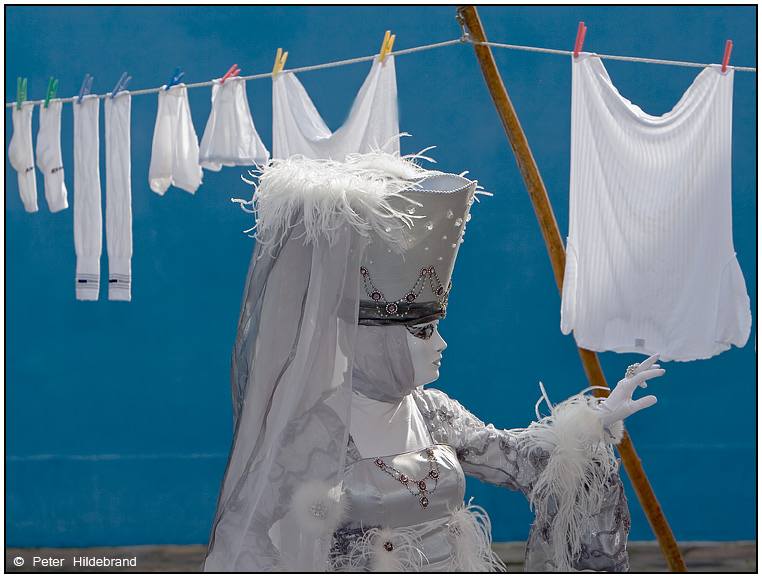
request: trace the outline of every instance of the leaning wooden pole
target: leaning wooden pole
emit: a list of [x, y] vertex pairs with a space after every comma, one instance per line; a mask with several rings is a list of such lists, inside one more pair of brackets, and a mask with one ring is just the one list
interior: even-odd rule
[[[561, 235], [545, 188], [525, 135], [501, 78], [489, 46], [477, 43], [488, 42], [475, 6], [459, 6], [457, 12], [459, 21], [466, 26], [474, 43], [474, 49], [491, 96], [503, 124], [534, 207], [550, 257], [559, 293], [562, 289], [565, 266], [565, 251]], [[670, 571], [685, 572], [686, 568], [672, 532], [650, 485], [627, 432], [617, 448], [623, 464], [641, 505], [658, 541]], [[597, 354], [592, 351], [578, 348], [585, 372], [591, 385], [607, 386]], [[597, 396], [608, 396], [608, 391], [594, 390]]]

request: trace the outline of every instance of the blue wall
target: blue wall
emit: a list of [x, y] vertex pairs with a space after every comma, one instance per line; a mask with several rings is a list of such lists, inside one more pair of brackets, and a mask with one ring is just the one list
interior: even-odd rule
[[[11, 546], [78, 546], [206, 542], [232, 431], [228, 378], [229, 359], [252, 241], [243, 232], [252, 220], [228, 199], [252, 194], [239, 169], [207, 172], [196, 196], [171, 188], [163, 198], [149, 191], [147, 180], [157, 95], [135, 96], [132, 104], [133, 302], [107, 302], [105, 283], [98, 302], [75, 301], [72, 210], [49, 214], [38, 174], [39, 213], [24, 213], [14, 172], [6, 160], [6, 545]], [[560, 300], [532, 206], [470, 46], [460, 45], [397, 57], [401, 128], [414, 136], [403, 140], [403, 153], [434, 145], [439, 169], [469, 174], [495, 195], [476, 207], [455, 273], [449, 311], [441, 330], [449, 345], [439, 386], [484, 419], [502, 427], [518, 427], [531, 421], [541, 379], [556, 402], [587, 386], [572, 337], [559, 333]], [[49, 75], [60, 79], [58, 96], [76, 95], [86, 72], [94, 76], [93, 93], [109, 92], [125, 69], [132, 75], [133, 90], [165, 84], [177, 64], [190, 84], [221, 76], [235, 61], [245, 75], [270, 71], [278, 46], [290, 51], [287, 68], [374, 54], [388, 28], [397, 34], [396, 50], [459, 37], [454, 7], [6, 7], [6, 102], [15, 101], [16, 76], [29, 77], [29, 99], [43, 99]], [[705, 361], [665, 364], [669, 372], [648, 389], [660, 398], [656, 406], [628, 420], [628, 430], [678, 540], [756, 539], [756, 158], [756, 73], [735, 73], [733, 144], [733, 209], [735, 245], [752, 302], [754, 324], [748, 345]], [[585, 49], [595, 52], [699, 62], [719, 62], [728, 37], [734, 41], [731, 64], [756, 65], [756, 7], [552, 7], [483, 7], [479, 11], [491, 41], [571, 50], [580, 19], [588, 25]], [[570, 57], [497, 49], [496, 59], [541, 171], [563, 236], [568, 228]], [[613, 81], [622, 94], [653, 115], [670, 110], [700, 70], [651, 64], [605, 61]], [[302, 74], [300, 78], [332, 130], [341, 125], [370, 66], [365, 63]], [[525, 539], [532, 516], [523, 497], [470, 480], [467, 492], [492, 513], [496, 541]], [[267, 79], [247, 83], [253, 118], [266, 145], [271, 148], [271, 85]], [[73, 187], [72, 108], [66, 103], [63, 115], [63, 155], [71, 204]], [[210, 89], [189, 90], [194, 123], [200, 138], [210, 110]], [[600, 359], [612, 385], [638, 356], [606, 353]], [[631, 491], [632, 539], [654, 538]], [[12, 135], [10, 109], [6, 109], [6, 149]], [[104, 240], [103, 278], [108, 271]]]

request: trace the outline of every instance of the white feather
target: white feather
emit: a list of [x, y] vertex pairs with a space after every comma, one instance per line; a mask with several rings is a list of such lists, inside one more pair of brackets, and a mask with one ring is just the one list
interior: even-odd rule
[[276, 159], [250, 173], [258, 182], [251, 201], [236, 200], [243, 206], [252, 205], [256, 216], [256, 239], [267, 247], [277, 246], [283, 239], [294, 217], [298, 214], [306, 230], [304, 243], [314, 243], [324, 238], [332, 245], [340, 227], [346, 223], [365, 234], [372, 230], [398, 252], [404, 250], [404, 237], [412, 222], [413, 217], [392, 207], [388, 200], [397, 197], [414, 204], [420, 204], [404, 197], [401, 193], [425, 177], [437, 173], [424, 169], [415, 163], [416, 156], [401, 157], [398, 153], [375, 152], [349, 155], [344, 163], [327, 160], [313, 160], [297, 154], [285, 160]]
[[332, 531], [344, 521], [347, 511], [346, 502], [343, 497], [339, 486], [332, 486], [322, 481], [316, 480], [303, 483], [294, 491], [291, 499], [290, 510], [300, 528], [304, 533], [316, 536]]
[[610, 476], [617, 471], [618, 463], [608, 442], [611, 438], [603, 429], [595, 409], [596, 399], [581, 395], [577, 395], [551, 408], [551, 415], [531, 424], [522, 436], [520, 450], [527, 455], [543, 449], [551, 452], [548, 464], [539, 476], [529, 496], [531, 505], [536, 510], [536, 524], [550, 522], [551, 538], [554, 550], [554, 562], [558, 571], [570, 571], [581, 550], [581, 532], [594, 514], [600, 510], [606, 485]]
[[340, 567], [343, 571], [356, 572], [368, 571], [368, 566], [372, 572], [411, 572], [421, 571], [427, 561], [422, 549], [420, 534], [414, 530], [406, 528], [372, 528], [367, 531], [357, 540], [348, 554], [334, 561], [335, 566]]
[[489, 517], [484, 509], [471, 503], [473, 497], [467, 505], [457, 509], [452, 513], [447, 524], [453, 546], [453, 552], [450, 571], [461, 572], [502, 572], [506, 571], [505, 565], [491, 549], [491, 523]]

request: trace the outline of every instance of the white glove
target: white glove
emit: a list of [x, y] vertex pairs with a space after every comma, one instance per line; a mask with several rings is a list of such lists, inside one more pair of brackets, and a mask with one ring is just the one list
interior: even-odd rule
[[657, 399], [653, 394], [636, 400], [631, 399], [636, 387], [647, 387], [646, 380], [663, 375], [666, 371], [654, 362], [659, 359], [659, 354], [655, 354], [639, 364], [630, 365], [625, 376], [610, 393], [608, 397], [595, 407], [605, 430], [617, 421], [622, 420], [640, 410], [651, 406], [656, 403]]

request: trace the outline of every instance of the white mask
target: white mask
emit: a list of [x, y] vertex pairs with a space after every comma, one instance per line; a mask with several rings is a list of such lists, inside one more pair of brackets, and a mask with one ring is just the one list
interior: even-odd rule
[[414, 385], [419, 386], [428, 384], [438, 379], [442, 351], [448, 346], [437, 331], [438, 319], [430, 323], [412, 326], [408, 327], [407, 341], [414, 370]]

